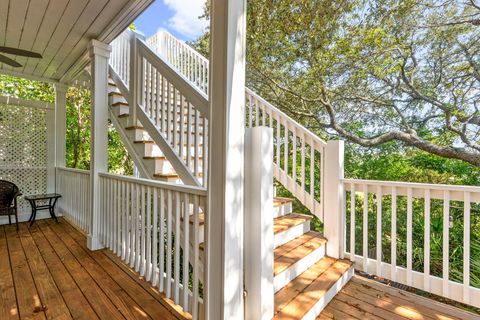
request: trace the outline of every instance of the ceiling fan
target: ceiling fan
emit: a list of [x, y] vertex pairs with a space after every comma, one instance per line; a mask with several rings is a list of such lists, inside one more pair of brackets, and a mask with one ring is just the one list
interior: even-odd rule
[[[0, 46], [0, 53], [3, 53], [13, 55], [17, 55], [32, 58], [42, 58], [42, 55], [38, 53], [30, 51], [14, 48], [10, 47]], [[4, 63], [9, 65], [13, 67], [22, 67], [22, 65], [16, 61], [2, 54], [0, 54], [0, 63]]]

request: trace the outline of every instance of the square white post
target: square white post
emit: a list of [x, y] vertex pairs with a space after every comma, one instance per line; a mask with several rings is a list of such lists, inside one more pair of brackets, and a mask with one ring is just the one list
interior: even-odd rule
[[273, 186], [273, 129], [264, 127], [246, 128], [245, 149], [245, 278], [245, 288], [247, 292], [245, 300], [245, 319], [271, 320], [274, 315], [274, 291], [273, 280], [274, 269]]
[[344, 248], [344, 219], [343, 201], [344, 193], [343, 188], [344, 168], [344, 141], [328, 141], [325, 148], [324, 187], [324, 235], [328, 240], [327, 242], [326, 253], [333, 258], [343, 258]]
[[100, 202], [99, 173], [104, 172], [108, 172], [108, 153], [107, 149], [108, 145], [108, 61], [111, 49], [109, 45], [103, 43], [93, 39], [90, 44], [89, 52], [91, 60], [92, 80], [92, 96], [91, 119], [91, 148], [90, 171], [91, 212], [90, 231], [87, 240], [87, 245], [90, 250], [97, 250], [103, 247], [99, 239], [99, 228], [101, 211]]
[[64, 84], [57, 83], [55, 86], [55, 167], [66, 167], [66, 97], [68, 86]]
[[206, 319], [225, 320], [244, 319], [243, 286], [243, 235], [244, 213], [244, 145], [245, 123], [245, 64], [246, 0], [211, 0], [211, 32], [209, 90], [210, 106], [209, 129], [208, 211], [206, 222], [206, 276], [205, 305]]
[[56, 141], [55, 136], [56, 131], [55, 112], [54, 108], [47, 108], [46, 111], [47, 135], [47, 187], [46, 189], [49, 194], [55, 191], [55, 180], [56, 182], [55, 175], [56, 156], [55, 154], [56, 150], [55, 145]]

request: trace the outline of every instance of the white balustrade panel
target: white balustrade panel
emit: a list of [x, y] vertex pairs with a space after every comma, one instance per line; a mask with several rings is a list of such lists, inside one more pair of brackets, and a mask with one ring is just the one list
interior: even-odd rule
[[[345, 193], [345, 256], [355, 263], [355, 268], [365, 272], [480, 308], [480, 286], [478, 282], [480, 271], [478, 264], [480, 256], [480, 242], [471, 243], [471, 230], [479, 231], [478, 221], [473, 224], [475, 215], [480, 209], [480, 187], [411, 183], [344, 179]], [[476, 286], [471, 285], [472, 279], [476, 280]]]
[[66, 219], [76, 227], [87, 234], [90, 230], [90, 223], [91, 219], [90, 208], [90, 171], [70, 168], [64, 168], [56, 167], [56, 191], [63, 196], [58, 201], [58, 207], [65, 219]]
[[100, 235], [102, 243], [109, 248], [154, 286], [177, 304], [183, 307], [184, 311], [191, 313], [194, 319], [198, 319], [202, 306], [200, 282], [203, 282], [203, 268], [200, 257], [203, 252], [200, 241], [202, 236], [201, 222], [205, 214], [206, 190], [201, 188], [176, 185], [148, 180], [109, 174], [100, 174], [102, 218], [100, 224]]

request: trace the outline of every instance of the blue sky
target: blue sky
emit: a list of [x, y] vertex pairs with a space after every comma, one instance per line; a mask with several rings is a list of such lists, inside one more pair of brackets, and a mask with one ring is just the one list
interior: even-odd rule
[[160, 29], [165, 29], [178, 38], [186, 41], [195, 39], [202, 34], [209, 22], [197, 18], [203, 14], [203, 7], [206, 0], [155, 0], [145, 12], [136, 19], [134, 23], [138, 30], [145, 34], [147, 38], [153, 35]]

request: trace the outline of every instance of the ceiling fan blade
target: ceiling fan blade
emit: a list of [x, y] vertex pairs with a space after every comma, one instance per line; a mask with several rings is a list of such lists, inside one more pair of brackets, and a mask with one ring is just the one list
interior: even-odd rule
[[42, 55], [38, 53], [30, 51], [20, 49], [9, 47], [0, 46], [0, 52], [16, 55], [34, 58], [42, 58]]
[[3, 63], [7, 64], [13, 67], [21, 67], [22, 65], [14, 60], [9, 58], [5, 56], [0, 54], [0, 62]]

